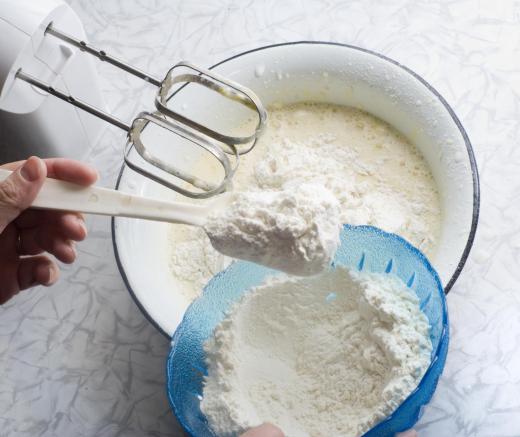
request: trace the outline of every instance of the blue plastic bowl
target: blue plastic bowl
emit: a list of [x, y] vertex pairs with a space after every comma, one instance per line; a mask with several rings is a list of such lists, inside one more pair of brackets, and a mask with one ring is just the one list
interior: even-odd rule
[[[433, 346], [431, 364], [418, 386], [393, 413], [366, 433], [365, 437], [390, 436], [413, 427], [420, 416], [423, 408], [430, 400], [435, 390], [446, 360], [449, 338], [448, 316], [444, 292], [437, 274], [423, 254], [399, 236], [387, 233], [371, 226], [353, 226], [345, 225], [341, 235], [341, 243], [333, 264], [378, 273], [393, 273], [402, 279], [419, 297], [422, 309], [429, 320], [431, 328], [430, 335]], [[203, 343], [212, 333], [215, 327], [225, 316], [227, 309], [249, 289], [262, 283], [267, 276], [274, 275], [276, 271], [251, 263], [241, 261], [234, 263], [210, 281], [199, 298], [194, 301], [187, 310], [182, 321], [173, 336], [171, 348], [167, 362], [167, 392], [170, 404], [180, 423], [189, 434], [195, 437], [216, 437], [200, 409], [200, 402], [203, 384], [203, 376], [207, 373]]]

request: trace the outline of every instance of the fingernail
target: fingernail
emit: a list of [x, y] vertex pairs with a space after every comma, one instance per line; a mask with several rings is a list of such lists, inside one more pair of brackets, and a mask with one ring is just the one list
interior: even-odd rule
[[70, 241], [69, 246], [72, 253], [74, 257], [74, 259], [77, 258], [77, 254], [76, 243], [74, 241]]
[[25, 163], [21, 168], [20, 171], [21, 176], [26, 180], [30, 182], [37, 180], [40, 176], [40, 165], [39, 158], [31, 157]]
[[59, 270], [55, 264], [50, 264], [47, 268], [47, 280], [41, 285], [51, 285], [55, 283], [57, 279], [59, 274]]
[[78, 223], [84, 233], [85, 237], [87, 235], [88, 231], [85, 223], [83, 219], [78, 217]]

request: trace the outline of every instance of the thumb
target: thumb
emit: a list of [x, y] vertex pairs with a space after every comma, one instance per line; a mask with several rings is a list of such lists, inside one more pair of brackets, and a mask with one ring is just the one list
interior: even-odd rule
[[0, 183], [0, 233], [24, 210], [28, 208], [34, 200], [40, 189], [45, 179], [47, 172], [45, 163], [40, 159], [36, 157], [30, 157], [22, 166], [16, 170], [7, 178]]
[[284, 434], [281, 429], [269, 423], [265, 423], [249, 430], [245, 433], [239, 437], [284, 437]]

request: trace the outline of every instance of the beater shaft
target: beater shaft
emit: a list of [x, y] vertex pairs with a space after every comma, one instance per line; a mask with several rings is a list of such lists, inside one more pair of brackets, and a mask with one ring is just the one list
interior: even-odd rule
[[128, 132], [131, 130], [131, 125], [108, 113], [84, 101], [83, 101], [54, 88], [50, 85], [19, 69], [16, 74], [16, 78], [20, 79], [54, 96], [97, 117], [114, 125]]
[[51, 22], [44, 33], [52, 35], [96, 57], [102, 61], [109, 63], [141, 79], [158, 87], [162, 85], [162, 80], [158, 79], [153, 76], [118, 59], [108, 54], [104, 50], [100, 50], [85, 42], [54, 28]]

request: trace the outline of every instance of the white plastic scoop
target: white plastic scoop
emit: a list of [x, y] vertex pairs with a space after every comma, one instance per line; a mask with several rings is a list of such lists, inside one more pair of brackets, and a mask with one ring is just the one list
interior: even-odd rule
[[[225, 193], [214, 198], [211, 202], [201, 205], [178, 202], [168, 202], [129, 194], [110, 189], [93, 186], [85, 187], [62, 181], [47, 178], [31, 207], [41, 209], [76, 211], [85, 213], [136, 218], [199, 226], [205, 230], [214, 248], [225, 255], [254, 262], [292, 274], [303, 276], [313, 275], [325, 269], [330, 263], [338, 246], [341, 226], [338, 201], [330, 192], [320, 185], [304, 185], [289, 190], [261, 192]], [[0, 182], [8, 177], [12, 171], [0, 169]]]
[[[169, 202], [133, 195], [110, 189], [95, 186], [85, 187], [63, 181], [47, 178], [31, 207], [39, 209], [74, 211], [84, 213], [145, 219], [198, 226], [203, 226], [208, 216], [220, 208], [224, 208], [231, 202], [231, 196], [227, 194], [220, 195], [210, 202], [200, 205], [181, 202]], [[5, 179], [13, 172], [0, 168], [0, 181]]]

